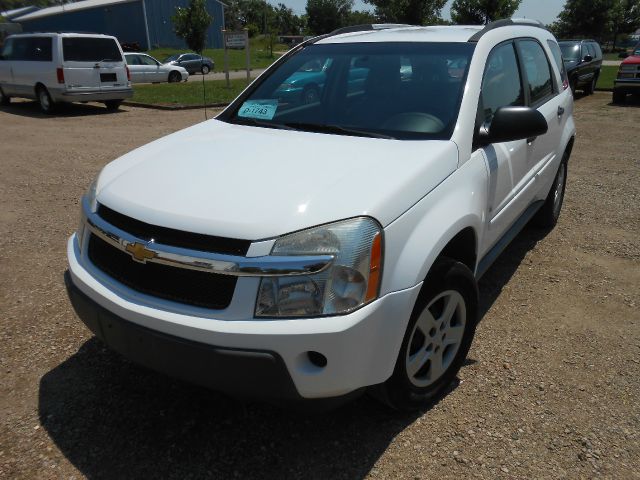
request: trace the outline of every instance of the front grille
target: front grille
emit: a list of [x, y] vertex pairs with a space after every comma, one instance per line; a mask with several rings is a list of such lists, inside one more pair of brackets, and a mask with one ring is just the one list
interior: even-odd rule
[[172, 267], [155, 263], [141, 263], [134, 261], [130, 255], [110, 245], [95, 235], [91, 234], [88, 247], [88, 255], [91, 262], [98, 268], [119, 282], [139, 292], [156, 297], [185, 304], [212, 309], [223, 309], [229, 306], [232, 299], [237, 279], [236, 277]]
[[149, 224], [124, 215], [100, 204], [97, 211], [98, 215], [108, 223], [143, 240], [149, 241], [153, 239], [156, 243], [202, 251], [241, 256], [245, 256], [252, 241], [219, 237], [189, 232]]

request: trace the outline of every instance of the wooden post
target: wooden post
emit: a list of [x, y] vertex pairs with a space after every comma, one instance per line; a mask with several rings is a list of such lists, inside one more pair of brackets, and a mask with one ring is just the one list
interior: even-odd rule
[[227, 88], [230, 89], [229, 66], [228, 56], [227, 41], [227, 34], [226, 30], [223, 30], [224, 52], [224, 65], [226, 84]]
[[247, 80], [250, 80], [250, 55], [249, 40], [248, 29], [244, 30], [245, 37], [245, 41], [246, 61], [246, 66]]

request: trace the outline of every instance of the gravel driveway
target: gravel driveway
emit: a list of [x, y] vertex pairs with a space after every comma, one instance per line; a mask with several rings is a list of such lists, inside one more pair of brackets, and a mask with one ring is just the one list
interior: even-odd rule
[[142, 369], [103, 348], [73, 314], [63, 287], [66, 239], [76, 227], [79, 197], [102, 165], [137, 146], [204, 119], [201, 111], [160, 112], [126, 107], [116, 114], [92, 105], [73, 105], [54, 118], [42, 116], [31, 101], [0, 109], [0, 467], [0, 478], [178, 478], [432, 479], [437, 478], [640, 478], [640, 135], [640, 102], [624, 107], [610, 105], [610, 94], [598, 93], [575, 102], [579, 136], [570, 163], [565, 207], [557, 228], [545, 237], [540, 231], [526, 228], [481, 281], [483, 318], [467, 363], [449, 394], [422, 415], [390, 412], [366, 396], [335, 412], [306, 416], [258, 404], [244, 404]]

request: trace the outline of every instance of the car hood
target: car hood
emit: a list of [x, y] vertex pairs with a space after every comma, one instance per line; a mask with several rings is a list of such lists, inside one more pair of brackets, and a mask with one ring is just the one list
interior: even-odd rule
[[236, 125], [210, 120], [160, 139], [133, 151], [106, 166], [98, 179], [97, 201], [124, 214], [148, 223], [198, 233], [251, 240], [265, 239], [316, 225], [361, 215], [373, 216], [385, 227], [456, 170], [458, 159], [457, 147], [452, 141], [406, 141], [344, 136]]
[[636, 55], [632, 56], [630, 56], [626, 58], [622, 61], [622, 64], [640, 64], [640, 56]]

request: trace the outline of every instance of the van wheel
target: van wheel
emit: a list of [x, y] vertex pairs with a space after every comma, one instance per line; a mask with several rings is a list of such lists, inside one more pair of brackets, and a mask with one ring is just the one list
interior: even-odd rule
[[614, 90], [612, 98], [612, 102], [615, 104], [624, 104], [626, 100], [626, 94], [620, 91], [616, 91]]
[[598, 75], [594, 75], [593, 79], [585, 89], [585, 94], [588, 95], [592, 95], [595, 91], [596, 86], [598, 77], [596, 76]]
[[55, 108], [55, 104], [51, 98], [45, 86], [39, 86], [37, 90], [37, 97], [41, 111], [46, 114], [50, 114], [54, 112]]
[[170, 83], [175, 83], [180, 82], [182, 78], [181, 74], [177, 71], [173, 71], [169, 74], [168, 81]]
[[475, 332], [478, 315], [478, 289], [474, 275], [466, 265], [448, 258], [442, 258], [434, 265], [425, 282], [412, 313], [400, 350], [392, 376], [385, 383], [373, 387], [372, 394], [393, 408], [401, 410], [414, 410], [423, 408], [446, 392], [454, 380], [468, 354]]
[[543, 205], [534, 217], [533, 222], [538, 227], [550, 229], [554, 228], [558, 221], [563, 203], [566, 184], [568, 157], [566, 153], [559, 167], [550, 191]]
[[11, 98], [5, 95], [1, 87], [0, 90], [0, 105], [5, 106], [9, 105], [11, 100]]
[[204, 65], [201, 67], [201, 71], [203, 75], [207, 75], [210, 71], [210, 67], [208, 65]]
[[105, 102], [105, 105], [108, 111], [114, 111], [118, 110], [121, 104], [121, 100], [110, 100]]

